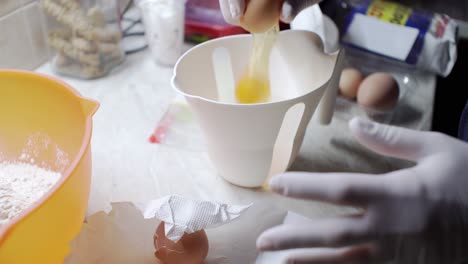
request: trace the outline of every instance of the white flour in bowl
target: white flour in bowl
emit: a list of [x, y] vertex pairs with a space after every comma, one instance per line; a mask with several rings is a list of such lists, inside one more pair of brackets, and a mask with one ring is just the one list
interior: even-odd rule
[[5, 162], [0, 162], [0, 225], [5, 224], [42, 197], [47, 191], [51, 189], [60, 178], [62, 174], [41, 168], [31, 164], [18, 162], [13, 163]]

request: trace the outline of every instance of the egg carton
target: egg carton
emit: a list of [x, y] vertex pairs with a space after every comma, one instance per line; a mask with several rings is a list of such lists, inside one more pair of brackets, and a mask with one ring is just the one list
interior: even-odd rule
[[355, 68], [362, 72], [365, 77], [373, 73], [380, 72], [384, 72], [392, 75], [398, 84], [399, 88], [399, 97], [396, 105], [392, 110], [386, 111], [380, 111], [368, 108], [358, 104], [356, 100], [352, 100], [339, 95], [338, 94], [335, 109], [335, 117], [346, 120], [349, 120], [356, 116], [362, 117], [366, 119], [386, 124], [392, 124], [396, 122], [396, 112], [405, 108], [408, 102], [404, 99], [410, 96], [414, 87], [418, 85], [417, 79], [413, 77], [411, 73], [415, 69], [410, 67], [396, 63], [392, 63], [358, 52], [350, 50], [346, 50], [346, 55], [345, 68], [350, 67]]

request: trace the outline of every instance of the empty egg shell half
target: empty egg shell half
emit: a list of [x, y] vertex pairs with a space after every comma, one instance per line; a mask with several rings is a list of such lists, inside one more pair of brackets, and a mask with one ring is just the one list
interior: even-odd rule
[[373, 110], [383, 111], [383, 112], [392, 110], [396, 105], [398, 101], [399, 97], [399, 87], [397, 82], [392, 75], [386, 73], [378, 72], [370, 75], [363, 80], [359, 87], [357, 95], [357, 100], [359, 104], [366, 108], [369, 108]]
[[209, 247], [207, 235], [204, 230], [202, 230], [189, 234], [185, 233], [179, 241], [174, 242], [166, 237], [165, 232], [164, 222], [161, 222], [158, 227], [154, 235], [155, 256], [164, 264], [202, 264], [207, 256]]

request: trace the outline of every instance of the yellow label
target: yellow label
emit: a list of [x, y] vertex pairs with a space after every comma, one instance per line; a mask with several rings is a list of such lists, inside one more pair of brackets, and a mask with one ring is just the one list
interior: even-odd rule
[[396, 24], [401, 25], [405, 25], [408, 19], [412, 12], [411, 8], [398, 4], [393, 2], [381, 0], [374, 0], [368, 9], [367, 14], [369, 16], [373, 16], [387, 22]]

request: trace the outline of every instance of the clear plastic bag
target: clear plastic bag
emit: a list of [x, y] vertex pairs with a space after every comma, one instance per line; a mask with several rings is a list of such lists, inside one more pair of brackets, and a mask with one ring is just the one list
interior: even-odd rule
[[201, 132], [199, 127], [192, 112], [182, 97], [176, 97], [174, 101], [170, 105], [156, 126], [155, 130], [150, 136], [149, 140], [151, 143], [164, 145], [191, 151], [204, 151], [205, 147]]
[[350, 49], [346, 49], [346, 57], [345, 68], [349, 67], [358, 69], [361, 72], [366, 76], [376, 72], [383, 72], [391, 74], [398, 84], [399, 90], [399, 97], [396, 106], [391, 110], [385, 112], [367, 108], [360, 105], [354, 100], [350, 100], [340, 96], [337, 97], [336, 106], [335, 108], [337, 117], [348, 120], [355, 116], [360, 116], [375, 121], [386, 124], [395, 123], [397, 116], [397, 112], [405, 110], [406, 112], [407, 105], [406, 98], [412, 96], [412, 92], [419, 84], [417, 78], [413, 77], [414, 70], [408, 67], [393, 63], [387, 63], [381, 59], [381, 58]]

